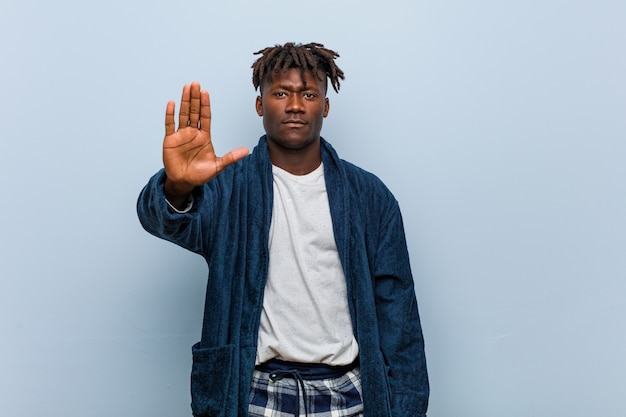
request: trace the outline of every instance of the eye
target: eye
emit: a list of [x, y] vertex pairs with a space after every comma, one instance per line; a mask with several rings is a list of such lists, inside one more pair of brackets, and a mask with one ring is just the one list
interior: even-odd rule
[[276, 92], [273, 94], [277, 97], [285, 97], [286, 95], [286, 93], [284, 92]]
[[316, 97], [316, 94], [312, 93], [306, 93], [305, 92], [304, 97], [308, 99], [312, 99]]

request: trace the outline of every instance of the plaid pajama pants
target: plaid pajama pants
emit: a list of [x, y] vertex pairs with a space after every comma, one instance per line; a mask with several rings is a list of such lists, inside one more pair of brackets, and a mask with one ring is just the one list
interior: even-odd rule
[[255, 369], [250, 393], [249, 412], [249, 417], [290, 417], [297, 416], [320, 417], [359, 417], [363, 415], [362, 396], [359, 367], [331, 367], [315, 364], [298, 364], [274, 360]]

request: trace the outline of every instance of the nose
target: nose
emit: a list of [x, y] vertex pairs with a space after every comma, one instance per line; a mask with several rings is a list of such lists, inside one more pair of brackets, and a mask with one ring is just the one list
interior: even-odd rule
[[304, 105], [303, 98], [301, 95], [297, 94], [291, 94], [288, 99], [287, 105], [286, 108], [286, 112], [300, 113], [304, 112], [305, 108]]

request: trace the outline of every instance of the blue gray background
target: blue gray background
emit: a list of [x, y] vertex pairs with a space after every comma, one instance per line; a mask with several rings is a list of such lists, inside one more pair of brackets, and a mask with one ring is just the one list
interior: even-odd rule
[[432, 391], [429, 417], [624, 417], [626, 384], [626, 54], [626, 4], [623, 0], [432, 1], [168, 1], [55, 1], [3, 0], [0, 12], [0, 339], [0, 414], [4, 416], [147, 416], [156, 417], [189, 416], [190, 346], [199, 339], [207, 268], [201, 258], [144, 233], [135, 216], [135, 198], [148, 177], [159, 169], [165, 105], [169, 99], [179, 100], [182, 85], [197, 79], [212, 95], [214, 141], [218, 152], [255, 144], [263, 129], [255, 110], [250, 66], [257, 50], [274, 43], [319, 41], [342, 54], [338, 62], [347, 75], [340, 94], [330, 93], [331, 110], [322, 133], [345, 158], [379, 175], [395, 194], [402, 206], [426, 341]]

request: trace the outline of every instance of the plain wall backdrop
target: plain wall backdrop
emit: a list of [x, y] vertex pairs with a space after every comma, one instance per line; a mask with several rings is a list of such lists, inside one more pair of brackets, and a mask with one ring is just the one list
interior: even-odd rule
[[277, 43], [318, 41], [342, 54], [337, 63], [347, 73], [340, 94], [330, 93], [331, 110], [322, 132], [341, 156], [377, 174], [397, 196], [403, 212], [426, 342], [432, 391], [429, 417], [626, 417], [626, 144], [626, 2], [621, 0], [433, 1], [153, 1], [3, 0], [0, 9], [0, 416], [189, 417], [190, 346], [199, 340], [207, 269], [202, 258], [146, 234], [136, 219], [135, 200], [146, 180], [161, 167], [164, 107], [169, 99], [179, 101], [182, 85], [197, 79], [212, 95], [213, 139], [219, 154], [238, 146], [254, 146], [263, 130], [255, 109], [250, 65], [255, 51]]

